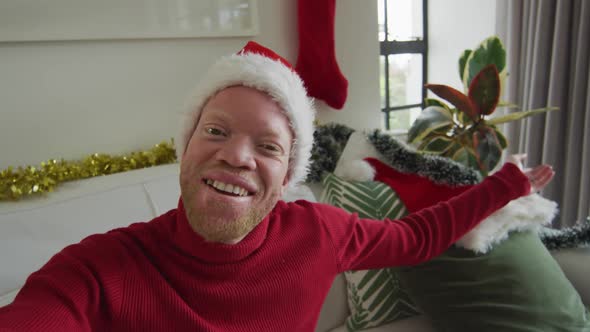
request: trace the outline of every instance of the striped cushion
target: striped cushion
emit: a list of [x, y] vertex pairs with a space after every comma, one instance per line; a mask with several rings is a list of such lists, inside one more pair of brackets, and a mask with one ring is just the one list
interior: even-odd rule
[[[377, 326], [400, 319], [416, 315], [420, 312], [411, 301], [407, 293], [401, 288], [398, 276], [393, 268], [344, 272], [347, 283], [349, 307], [351, 314], [345, 321], [349, 332]], [[383, 183], [370, 181], [366, 182], [356, 182], [348, 181], [329, 173], [324, 180], [324, 189], [320, 201], [343, 209], [350, 212], [357, 212], [360, 218], [381, 219], [387, 218], [397, 219], [407, 214], [407, 210], [392, 189]]]

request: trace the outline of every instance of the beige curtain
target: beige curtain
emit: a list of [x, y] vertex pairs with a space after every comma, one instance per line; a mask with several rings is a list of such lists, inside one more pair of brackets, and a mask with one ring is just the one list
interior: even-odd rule
[[543, 115], [539, 115], [506, 125], [505, 131], [510, 143], [509, 152], [527, 152], [529, 165], [544, 163], [552, 164], [557, 174], [551, 185], [543, 191], [543, 196], [558, 202], [560, 206], [560, 214], [554, 226], [559, 227], [568, 226], [585, 219], [590, 213], [590, 52], [590, 0], [497, 0], [497, 30], [507, 49], [507, 65], [509, 74], [503, 99], [518, 104], [523, 110], [555, 105], [561, 110]]

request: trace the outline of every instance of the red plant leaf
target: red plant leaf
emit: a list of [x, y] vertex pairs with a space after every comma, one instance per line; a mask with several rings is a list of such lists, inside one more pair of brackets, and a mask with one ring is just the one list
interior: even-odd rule
[[425, 87], [430, 90], [438, 96], [446, 100], [453, 105], [459, 110], [467, 114], [473, 121], [477, 121], [477, 116], [476, 112], [475, 107], [469, 97], [457, 90], [449, 86], [436, 84], [426, 84]]
[[494, 112], [499, 101], [500, 93], [500, 80], [498, 71], [495, 64], [489, 64], [482, 69], [473, 79], [470, 85], [468, 94], [470, 99], [475, 107], [476, 113], [479, 115], [488, 115]]

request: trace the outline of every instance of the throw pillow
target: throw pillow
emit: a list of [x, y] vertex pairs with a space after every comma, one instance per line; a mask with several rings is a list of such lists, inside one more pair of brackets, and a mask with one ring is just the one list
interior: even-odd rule
[[299, 200], [306, 200], [310, 202], [318, 202], [312, 191], [310, 187], [304, 184], [300, 184], [295, 186], [288, 186], [280, 199], [286, 202], [293, 202]]
[[452, 247], [440, 256], [428, 262], [412, 267], [404, 267], [397, 270], [401, 280], [414, 301], [431, 319], [439, 331], [476, 331], [480, 332], [495, 331], [541, 331], [545, 332], [558, 331], [590, 331], [590, 322], [587, 311], [578, 294], [551, 255], [546, 249], [535, 232], [511, 232], [507, 240], [497, 245], [488, 254], [477, 254], [472, 251], [456, 247]]
[[[344, 273], [347, 284], [349, 307], [351, 314], [345, 321], [349, 332], [376, 326], [418, 314], [418, 310], [401, 286], [397, 275], [393, 268], [357, 271], [348, 271]], [[408, 213], [395, 193], [387, 185], [377, 182], [358, 182], [348, 181], [329, 173], [324, 180], [324, 190], [320, 198], [321, 202], [336, 206], [350, 212], [356, 212], [362, 218], [381, 219], [388, 218], [397, 219]]]

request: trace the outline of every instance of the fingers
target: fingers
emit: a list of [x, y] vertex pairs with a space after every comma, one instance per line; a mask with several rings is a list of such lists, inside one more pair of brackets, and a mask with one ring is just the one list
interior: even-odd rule
[[537, 191], [541, 190], [549, 184], [553, 178], [555, 174], [555, 172], [550, 168], [547, 169], [547, 170], [539, 175], [539, 179], [536, 181]]
[[540, 165], [524, 173], [529, 179], [531, 186], [531, 192], [536, 192], [541, 190], [549, 184], [555, 174], [551, 166], [547, 165]]

